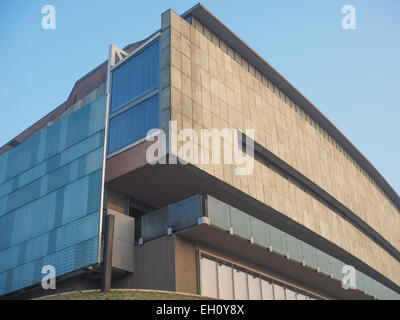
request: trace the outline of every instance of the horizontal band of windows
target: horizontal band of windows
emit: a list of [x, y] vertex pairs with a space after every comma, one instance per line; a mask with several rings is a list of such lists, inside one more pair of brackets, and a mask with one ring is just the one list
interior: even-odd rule
[[114, 112], [113, 112], [109, 115], [109, 119], [112, 119], [123, 113], [129, 109], [138, 105], [147, 100], [155, 95], [156, 95], [159, 93], [159, 89], [158, 88], [154, 90], [135, 100], [123, 107]]
[[158, 94], [157, 94], [110, 120], [109, 137], [108, 153], [111, 154], [145, 137], [150, 130], [158, 128], [159, 118], [159, 111]]
[[158, 88], [159, 86], [159, 41], [156, 41], [150, 45], [133, 57], [113, 70], [111, 79], [112, 83], [111, 88], [111, 104], [110, 111], [112, 113], [125, 106], [135, 100]]

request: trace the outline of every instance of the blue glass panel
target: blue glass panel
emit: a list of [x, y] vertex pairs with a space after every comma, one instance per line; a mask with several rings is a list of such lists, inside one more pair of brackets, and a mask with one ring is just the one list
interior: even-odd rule
[[201, 197], [198, 195], [171, 205], [171, 217], [170, 226], [174, 232], [181, 230], [188, 227], [193, 226], [198, 224], [198, 220], [201, 216]]
[[159, 42], [157, 41], [148, 47], [116, 69], [112, 74], [111, 113], [133, 101], [158, 88], [159, 76]]
[[126, 111], [114, 118], [110, 122], [109, 147], [109, 153], [112, 153], [120, 149], [145, 137], [150, 130], [158, 128], [158, 95], [156, 95]]
[[170, 207], [166, 207], [161, 209], [154, 211], [143, 216], [141, 220], [141, 229], [142, 237], [144, 241], [148, 241], [167, 234], [167, 229], [169, 228], [170, 218]]
[[57, 276], [97, 263], [100, 204], [106, 100], [104, 95], [61, 120], [45, 129], [0, 157], [0, 253], [0, 295], [8, 293], [39, 282], [42, 278], [41, 270], [44, 265], [50, 264], [55, 267]]
[[171, 227], [173, 232], [181, 230], [198, 224], [198, 220], [201, 216], [201, 197], [198, 195], [161, 209], [151, 212], [143, 216], [141, 222], [141, 236], [145, 242], [167, 234], [167, 230]]

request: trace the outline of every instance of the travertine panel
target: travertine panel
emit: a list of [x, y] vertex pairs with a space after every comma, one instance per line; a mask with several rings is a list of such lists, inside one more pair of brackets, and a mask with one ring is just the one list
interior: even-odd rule
[[[171, 85], [170, 89], [171, 107], [171, 120], [177, 120], [178, 131], [184, 128], [192, 128], [198, 131], [202, 128], [254, 129], [256, 141], [306, 176], [350, 209], [397, 248], [400, 249], [400, 215], [380, 192], [335, 148], [313, 127], [295, 112], [257, 78], [257, 73], [249, 67], [249, 72], [236, 62], [229, 53], [223, 52], [212, 40], [212, 36], [203, 35], [174, 12], [170, 12], [171, 58]], [[256, 160], [254, 174], [247, 176], [235, 175], [235, 165], [195, 164], [201, 169], [257, 199], [341, 247], [400, 285], [400, 263], [363, 233], [331, 210], [296, 186]]]

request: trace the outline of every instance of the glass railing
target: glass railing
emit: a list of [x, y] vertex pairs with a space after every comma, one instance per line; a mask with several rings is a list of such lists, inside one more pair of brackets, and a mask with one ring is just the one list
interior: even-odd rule
[[201, 203], [201, 195], [197, 195], [190, 198], [168, 206], [149, 213], [143, 216], [141, 220], [141, 236], [144, 241], [149, 241], [168, 234], [168, 228], [171, 232], [175, 232], [194, 226], [198, 224], [198, 219], [202, 216]]
[[[297, 239], [290, 235], [225, 203], [210, 196], [207, 196], [206, 212], [212, 226], [214, 226], [250, 241], [255, 244], [296, 261], [305, 265], [337, 280], [342, 281], [343, 276], [342, 269], [345, 264], [337, 259], [302, 241]], [[357, 270], [356, 271], [356, 285], [357, 289], [371, 296], [381, 299], [400, 299], [400, 295], [382, 284]]]
[[[345, 263], [306, 243], [272, 226], [221, 201], [210, 196], [204, 196], [206, 206], [202, 206], [202, 196], [197, 195], [193, 197], [152, 212], [142, 217], [141, 226], [142, 240], [147, 241], [197, 225], [200, 217], [208, 217], [210, 225], [247, 240], [254, 244], [265, 248], [275, 253], [293, 260], [339, 281], [343, 279], [342, 269]], [[356, 269], [356, 289], [379, 299], [400, 299], [400, 295], [384, 285], [361, 272]]]

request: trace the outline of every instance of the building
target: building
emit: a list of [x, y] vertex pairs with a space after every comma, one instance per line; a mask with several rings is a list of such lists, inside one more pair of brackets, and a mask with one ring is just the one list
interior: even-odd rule
[[[171, 10], [161, 14], [161, 28], [146, 39], [121, 49], [111, 45], [108, 60], [76, 82], [67, 101], [0, 149], [0, 295], [4, 298], [29, 298], [55, 292], [44, 291], [40, 284], [50, 265], [55, 268], [58, 292], [108, 287], [150, 289], [174, 291], [231, 299], [400, 299], [400, 198], [380, 174], [326, 117], [265, 61], [200, 4], [180, 16]], [[203, 129], [233, 132], [216, 147], [200, 148]], [[213, 161], [213, 151], [230, 150], [244, 161]], [[149, 150], [163, 141], [160, 132], [165, 133], [166, 149], [153, 153], [161, 159], [157, 164], [149, 163]], [[345, 275], [354, 276], [355, 288], [343, 289], [342, 280]], [[147, 134], [150, 129], [162, 129], [157, 133]], [[251, 170], [240, 171], [249, 163]]]

